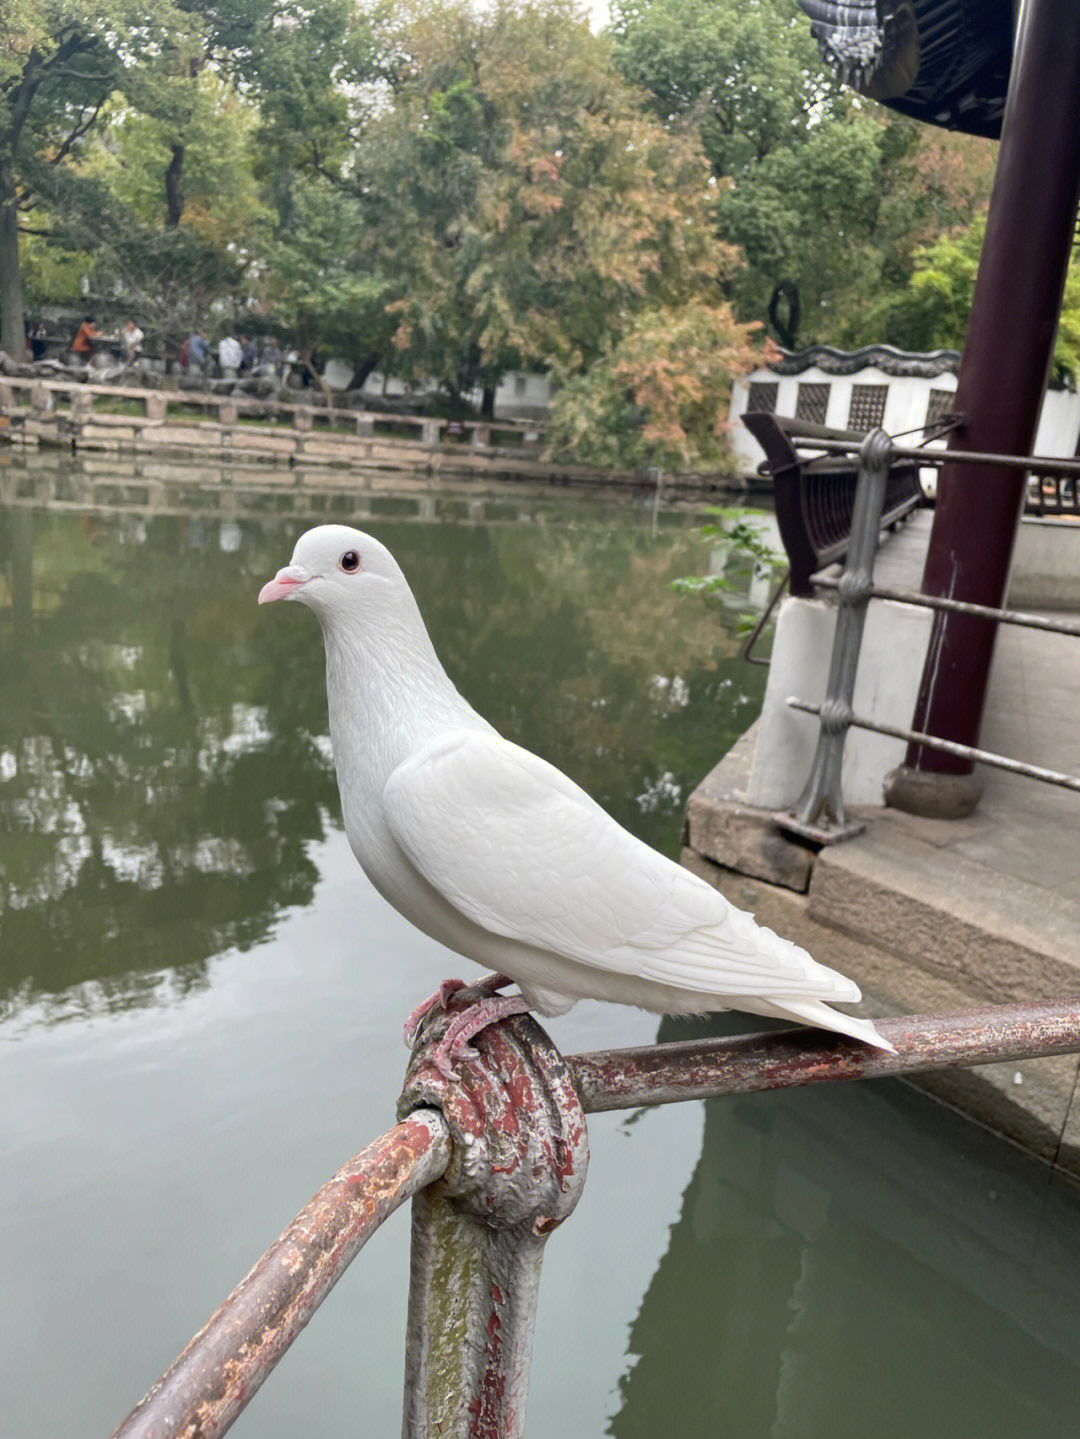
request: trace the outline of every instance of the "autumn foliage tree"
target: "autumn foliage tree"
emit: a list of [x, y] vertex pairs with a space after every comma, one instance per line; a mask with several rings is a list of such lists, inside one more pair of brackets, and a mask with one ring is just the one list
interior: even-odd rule
[[87, 280], [106, 311], [133, 310], [168, 351], [193, 324], [248, 317], [312, 354], [348, 356], [361, 377], [373, 367], [443, 387], [458, 402], [479, 391], [489, 413], [498, 381], [508, 370], [546, 370], [559, 390], [554, 423], [562, 442], [607, 463], [719, 465], [727, 387], [767, 329], [788, 346], [818, 340], [855, 345], [879, 339], [914, 348], [943, 333], [943, 310], [923, 277], [950, 260], [949, 243], [984, 205], [994, 154], [989, 144], [922, 129], [842, 90], [823, 68], [798, 0], [612, 0], [612, 27], [598, 36], [578, 0], [77, 0], [0, 0], [0, 344], [22, 350], [22, 266], [40, 303], [76, 300]]
[[731, 458], [725, 440], [732, 378], [761, 360], [761, 346], [754, 345], [756, 326], [738, 324], [728, 304], [701, 304], [643, 310], [631, 328], [585, 371], [568, 379], [554, 400], [550, 432], [554, 446], [595, 464], [638, 469], [653, 466], [672, 471], [693, 468], [724, 469]]
[[721, 302], [719, 284], [735, 263], [733, 251], [717, 242], [711, 216], [713, 197], [708, 166], [694, 130], [663, 127], [641, 112], [639, 97], [611, 67], [608, 41], [592, 33], [583, 13], [568, 0], [500, 0], [487, 10], [448, 3], [407, 9], [394, 34], [396, 58], [385, 108], [373, 115], [357, 147], [356, 179], [371, 218], [361, 253], [376, 271], [394, 277], [399, 291], [388, 306], [397, 319], [394, 343], [399, 365], [411, 375], [442, 378], [461, 390], [480, 383], [490, 395], [500, 375], [509, 368], [544, 367], [568, 379], [585, 371], [632, 332], [641, 314]]

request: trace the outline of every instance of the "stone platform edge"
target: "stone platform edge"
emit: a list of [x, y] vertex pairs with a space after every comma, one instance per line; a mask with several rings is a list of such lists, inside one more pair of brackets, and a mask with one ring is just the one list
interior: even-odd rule
[[[1080, 996], [1080, 968], [1061, 957], [1059, 932], [1072, 915], [1050, 913], [1042, 935], [1032, 923], [1004, 923], [999, 905], [985, 906], [980, 890], [995, 882], [993, 874], [978, 875], [961, 858], [940, 851], [920, 858], [917, 840], [884, 809], [859, 811], [868, 824], [867, 839], [818, 851], [783, 834], [771, 813], [748, 805], [743, 797], [755, 742], [753, 726], [689, 796], [684, 827], [682, 862], [738, 906], [859, 983], [865, 998], [855, 1010], [872, 1017], [963, 1009], [987, 1003]], [[941, 1071], [905, 1080], [1071, 1175], [1080, 1177], [1080, 1054]], [[934, 867], [939, 883], [925, 894], [911, 878], [921, 858]], [[952, 865], [957, 871], [951, 886], [941, 867]], [[887, 857], [878, 865], [876, 850]]]

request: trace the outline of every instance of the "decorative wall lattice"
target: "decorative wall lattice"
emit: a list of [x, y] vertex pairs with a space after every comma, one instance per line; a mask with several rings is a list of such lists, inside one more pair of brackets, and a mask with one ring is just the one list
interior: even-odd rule
[[752, 381], [749, 386], [747, 408], [747, 412], [754, 412], [775, 413], [778, 398], [779, 382]]
[[831, 385], [826, 383], [800, 382], [797, 388], [797, 395], [795, 417], [812, 423], [825, 424]]
[[955, 391], [935, 388], [929, 390], [924, 432], [931, 432], [951, 411], [955, 401]]
[[852, 386], [847, 429], [863, 434], [882, 425], [888, 391], [888, 385], [856, 385]]

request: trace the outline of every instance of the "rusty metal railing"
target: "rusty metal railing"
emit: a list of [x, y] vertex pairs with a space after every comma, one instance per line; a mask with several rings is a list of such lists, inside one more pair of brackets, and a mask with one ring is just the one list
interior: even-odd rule
[[166, 1435], [208, 1439], [226, 1432], [371, 1235], [409, 1197], [444, 1174], [451, 1159], [450, 1133], [440, 1114], [414, 1114], [353, 1157], [316, 1194], [191, 1341], [178, 1358], [115, 1432], [114, 1439], [166, 1439]]
[[785, 701], [790, 708], [819, 717], [820, 730], [810, 773], [800, 796], [790, 811], [775, 815], [779, 827], [818, 844], [830, 844], [859, 834], [865, 826], [849, 817], [844, 803], [841, 774], [847, 735], [853, 726], [1046, 783], [1080, 792], [1080, 777], [854, 713], [852, 705], [866, 613], [873, 598], [1080, 638], [1080, 624], [874, 584], [873, 575], [878, 540], [884, 521], [883, 511], [888, 477], [897, 460], [917, 459], [922, 464], [991, 464], [1026, 470], [1038, 475], [1071, 476], [1080, 484], [1080, 461], [958, 451], [932, 451], [898, 444], [880, 428], [869, 433], [855, 446], [850, 437], [813, 437], [812, 448], [840, 454], [859, 453], [859, 469], [850, 541], [841, 577], [817, 576], [814, 583], [838, 592], [838, 612], [824, 700], [819, 705], [793, 695]]
[[459, 1082], [448, 1082], [427, 1060], [452, 1015], [437, 1015], [427, 1024], [411, 1061], [399, 1107], [402, 1122], [349, 1161], [312, 1199], [116, 1431], [112, 1439], [213, 1439], [228, 1429], [373, 1232], [406, 1198], [413, 1197], [411, 1286], [406, 1344], [404, 1439], [483, 1435], [487, 1439], [517, 1439], [522, 1434], [540, 1263], [547, 1238], [571, 1213], [582, 1191], [588, 1162], [587, 1113], [819, 1083], [903, 1075], [948, 1067], [1080, 1052], [1080, 1000], [986, 1007], [954, 1013], [878, 1020], [877, 1028], [896, 1048], [895, 1055], [829, 1032], [790, 1030], [562, 1057], [533, 1018], [520, 1015], [478, 1035], [479, 1058], [462, 1064]]

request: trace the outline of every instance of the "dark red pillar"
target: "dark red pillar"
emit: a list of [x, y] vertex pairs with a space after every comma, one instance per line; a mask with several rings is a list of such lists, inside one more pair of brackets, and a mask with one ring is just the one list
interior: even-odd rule
[[[1051, 359], [1080, 193], [1080, 11], [1075, 0], [1027, 0], [1021, 8], [987, 228], [957, 385], [956, 408], [965, 423], [949, 439], [953, 448], [1016, 455], [1031, 454]], [[999, 467], [946, 464], [941, 471], [936, 511], [923, 578], [923, 592], [991, 606], [1002, 605], [1027, 482], [1024, 472]], [[934, 621], [912, 729], [971, 746], [978, 742], [997, 623], [938, 612]], [[947, 816], [970, 812], [980, 794], [970, 763], [920, 745], [910, 745], [904, 765], [889, 777], [887, 802], [918, 812]]]

